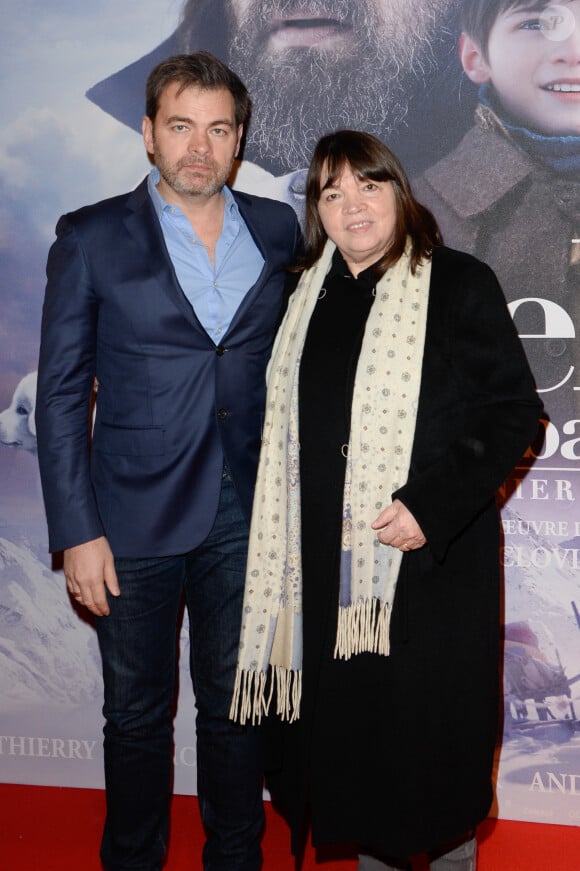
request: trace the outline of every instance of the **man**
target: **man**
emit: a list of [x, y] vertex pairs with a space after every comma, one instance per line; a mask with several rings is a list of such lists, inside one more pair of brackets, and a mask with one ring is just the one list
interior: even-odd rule
[[348, 126], [378, 135], [403, 159], [408, 173], [416, 174], [451, 149], [471, 122], [474, 96], [469, 82], [463, 82], [460, 101], [459, 87], [461, 76], [455, 45], [457, 0], [229, 0], [186, 0], [181, 23], [173, 35], [149, 56], [134, 63], [91, 88], [86, 96], [118, 119], [136, 128], [139, 121], [136, 96], [146, 66], [175, 49], [190, 51], [197, 46], [208, 47], [225, 60], [247, 82], [253, 97], [252, 125], [244, 153], [245, 161], [235, 183], [242, 190], [263, 190], [292, 204], [300, 215], [303, 209], [304, 172], [317, 139], [330, 130]]
[[[212, 55], [202, 52], [168, 58], [150, 73], [142, 133], [155, 167], [135, 191], [61, 217], [48, 262], [38, 382], [38, 450], [52, 551], [64, 550], [64, 570], [70, 594], [95, 615], [105, 682], [105, 762], [107, 814], [101, 850], [103, 864], [110, 871], [161, 869], [167, 844], [172, 752], [171, 712], [175, 689], [176, 629], [184, 596], [190, 623], [190, 665], [197, 706], [198, 793], [205, 830], [204, 868], [219, 871], [257, 871], [261, 864], [260, 836], [263, 825], [259, 752], [255, 731], [235, 727], [228, 719], [240, 624], [249, 517], [259, 449], [266, 366], [282, 298], [285, 264], [292, 258], [300, 231], [289, 206], [229, 191], [225, 183], [239, 149], [250, 106], [247, 90], [238, 77]], [[98, 384], [96, 414], [89, 457], [87, 425], [94, 377]]]

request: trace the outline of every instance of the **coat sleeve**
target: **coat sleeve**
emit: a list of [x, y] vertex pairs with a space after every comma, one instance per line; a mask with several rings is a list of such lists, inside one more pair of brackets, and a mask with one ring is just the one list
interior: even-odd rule
[[83, 250], [72, 222], [65, 215], [57, 224], [57, 238], [50, 250], [47, 265], [47, 284], [43, 309], [38, 378], [36, 415], [39, 465], [49, 531], [49, 546], [51, 551], [57, 551], [104, 535], [90, 479], [89, 457], [90, 415], [95, 369], [98, 306]]
[[[542, 404], [536, 392], [533, 377], [497, 279], [489, 267], [472, 257], [461, 254], [449, 269], [447, 263], [433, 288], [434, 261], [421, 391], [409, 481], [392, 495], [405, 504], [419, 523], [435, 558], [441, 562], [451, 542], [493, 499], [496, 491], [510, 473], [537, 433]], [[437, 370], [439, 381], [433, 381], [432, 368]], [[431, 343], [439, 349], [432, 355]]]

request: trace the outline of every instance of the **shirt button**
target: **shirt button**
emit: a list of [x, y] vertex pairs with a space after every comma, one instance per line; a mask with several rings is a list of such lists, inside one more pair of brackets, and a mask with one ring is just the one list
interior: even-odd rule
[[216, 353], [218, 356], [222, 356], [224, 354], [225, 348], [221, 345], [220, 345], [216, 347]]
[[222, 408], [218, 410], [217, 415], [220, 420], [224, 420], [227, 418], [228, 414], [227, 410], [223, 408]]

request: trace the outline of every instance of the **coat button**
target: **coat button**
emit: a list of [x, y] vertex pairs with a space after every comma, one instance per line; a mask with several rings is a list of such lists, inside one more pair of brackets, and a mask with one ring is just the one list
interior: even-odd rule
[[227, 418], [228, 414], [227, 410], [223, 408], [222, 408], [218, 410], [217, 415], [220, 420], [223, 420]]
[[218, 356], [222, 356], [224, 354], [225, 350], [225, 348], [221, 345], [220, 345], [216, 347], [216, 353]]

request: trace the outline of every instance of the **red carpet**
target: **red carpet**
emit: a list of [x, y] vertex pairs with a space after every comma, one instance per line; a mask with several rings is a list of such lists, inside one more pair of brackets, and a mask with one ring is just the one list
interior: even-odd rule
[[[98, 849], [104, 806], [103, 793], [99, 791], [7, 785], [0, 785], [0, 868], [10, 871], [101, 871]], [[580, 828], [488, 820], [481, 828], [478, 871], [577, 871], [580, 867]], [[200, 853], [201, 833], [196, 798], [176, 796], [173, 803], [171, 844], [166, 871], [201, 871]], [[264, 871], [296, 871], [288, 851], [288, 837], [285, 825], [267, 803], [267, 827], [264, 843]], [[355, 871], [357, 861], [318, 856], [309, 848], [301, 871]]]

